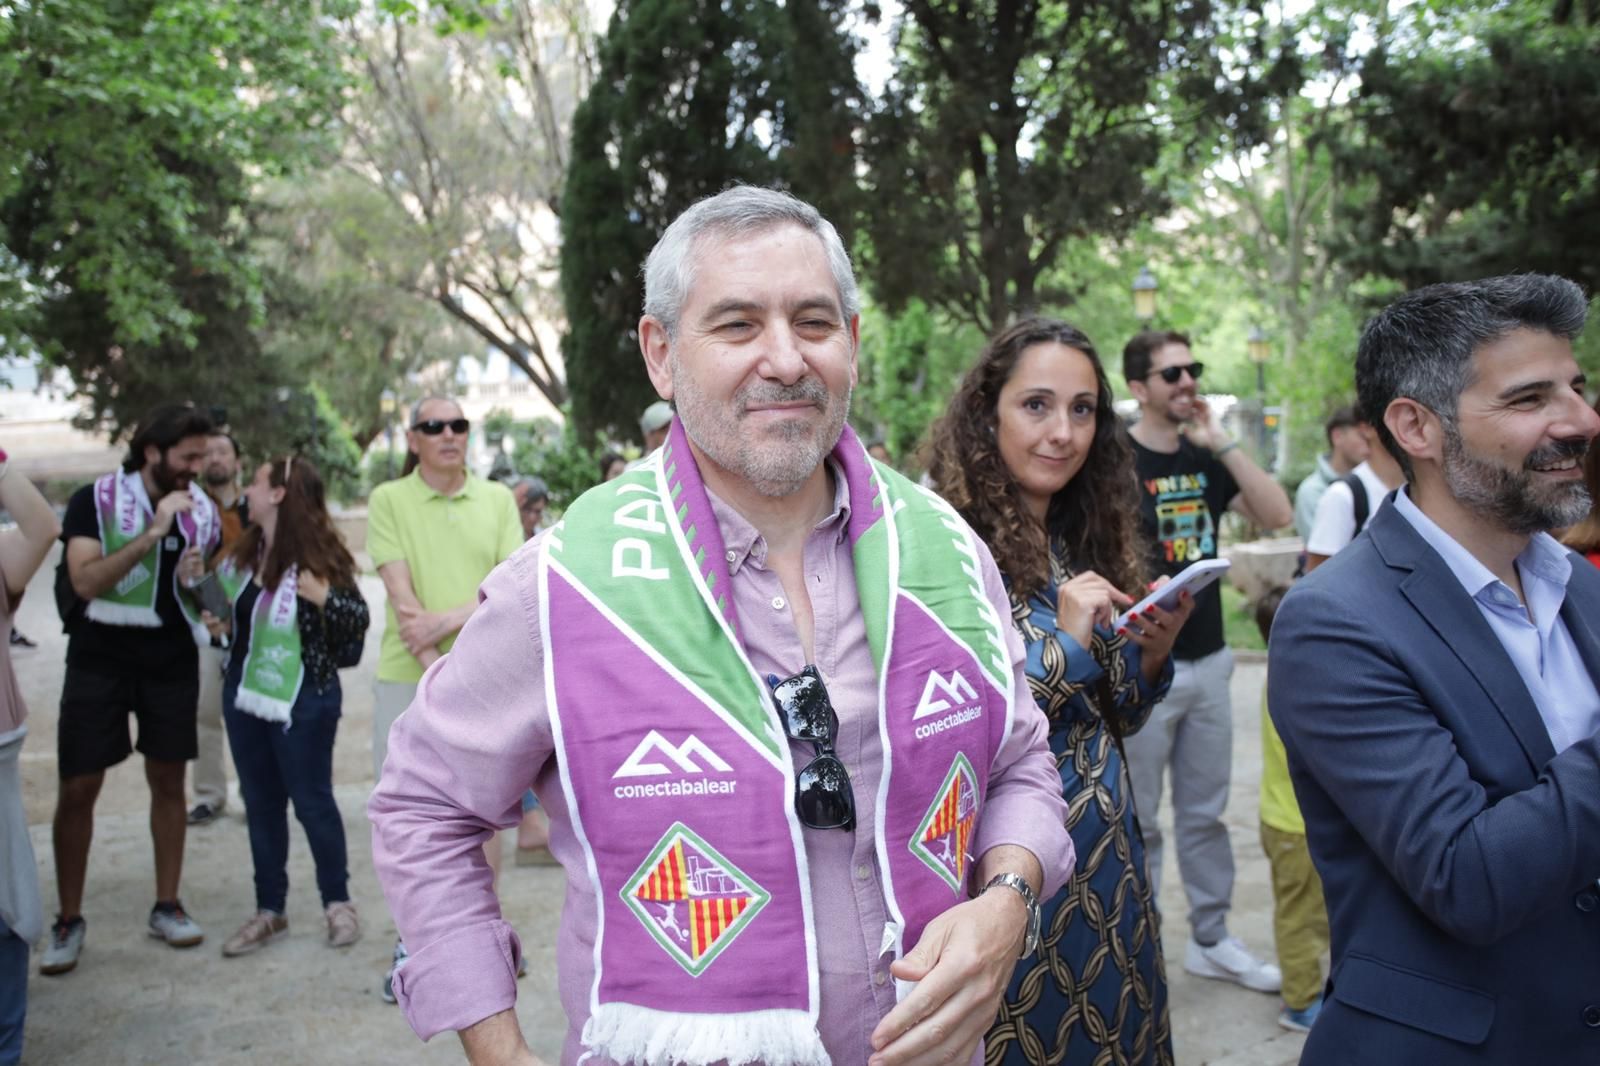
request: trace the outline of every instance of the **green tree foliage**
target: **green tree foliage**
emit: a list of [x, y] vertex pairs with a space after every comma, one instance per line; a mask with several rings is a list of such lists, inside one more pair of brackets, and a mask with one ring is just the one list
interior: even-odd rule
[[[872, 211], [864, 216], [873, 291], [891, 312], [917, 297], [989, 333], [1017, 314], [1067, 302], [1071, 295], [1041, 285], [1068, 240], [1092, 236], [1123, 237], [1170, 202], [1157, 172], [1164, 152], [1182, 159], [1225, 119], [1242, 143], [1260, 135], [1253, 104], [1263, 90], [1252, 72], [1262, 66], [1273, 79], [1297, 78], [1294, 61], [1265, 68], [1256, 37], [1228, 38], [1210, 3], [1152, 4], [1137, 0], [1009, 0], [907, 0], [899, 29], [898, 68], [870, 124], [865, 146]], [[1223, 43], [1248, 60], [1232, 78], [1220, 58]]]
[[505, 460], [514, 473], [537, 476], [545, 481], [550, 491], [550, 508], [559, 515], [580, 495], [601, 481], [599, 457], [604, 449], [597, 437], [586, 442], [579, 438], [574, 420], [568, 417], [559, 425], [547, 420], [517, 421], [506, 411], [494, 410], [485, 418], [483, 431], [490, 442], [499, 442], [509, 439], [513, 448]]
[[1361, 85], [1349, 134], [1333, 142], [1339, 170], [1362, 189], [1362, 201], [1345, 216], [1351, 228], [1339, 251], [1352, 268], [1397, 280], [1408, 286], [1520, 271], [1556, 272], [1600, 290], [1600, 262], [1592, 252], [1600, 239], [1600, 138], [1595, 123], [1600, 104], [1600, 27], [1593, 19], [1557, 22], [1545, 2], [1472, 6], [1447, 18], [1448, 9], [1419, 5], [1406, 32], [1375, 50], [1361, 67]]
[[643, 370], [636, 339], [643, 298], [639, 272], [645, 257], [671, 220], [694, 201], [736, 182], [789, 187], [847, 232], [856, 201], [852, 128], [861, 103], [851, 63], [858, 44], [845, 27], [843, 2], [780, 3], [773, 0], [620, 0], [600, 48], [597, 80], [574, 118], [571, 161], [562, 208], [561, 280], [568, 327], [563, 349], [580, 434], [607, 428], [636, 439], [638, 413], [656, 398]]
[[343, 85], [333, 40], [320, 16], [344, 10], [340, 0], [239, 3], [204, 0], [60, 0], [11, 4], [0, 26], [0, 233], [8, 253], [0, 339], [13, 349], [38, 351], [69, 370], [89, 399], [94, 421], [125, 427], [156, 402], [182, 397], [243, 412], [265, 408], [263, 396], [281, 378], [251, 334], [264, 305], [262, 278], [249, 251], [247, 206], [253, 182], [265, 175], [286, 174], [316, 158]]
[[284, 390], [274, 397], [275, 419], [266, 426], [253, 454], [259, 456], [283, 453], [306, 456], [316, 463], [328, 492], [335, 499], [347, 501], [356, 498], [363, 489], [361, 462], [362, 453], [343, 420], [323, 389], [313, 384], [301, 391]]
[[866, 440], [882, 439], [896, 465], [907, 470], [919, 469], [919, 452], [927, 427], [943, 411], [966, 369], [973, 363], [985, 340], [973, 326], [953, 323], [915, 299], [899, 315], [891, 316], [872, 306], [863, 312], [859, 383], [853, 398], [852, 420]]

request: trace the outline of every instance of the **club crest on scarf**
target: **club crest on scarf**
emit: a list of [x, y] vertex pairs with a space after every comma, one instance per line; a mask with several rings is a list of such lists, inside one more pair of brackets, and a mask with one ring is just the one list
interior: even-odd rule
[[698, 976], [745, 930], [771, 898], [768, 893], [681, 822], [675, 823], [624, 887], [622, 898], [658, 943], [690, 976]]
[[911, 851], [959, 894], [965, 884], [969, 844], [975, 825], [979, 795], [973, 768], [964, 755], [958, 754], [910, 844]]

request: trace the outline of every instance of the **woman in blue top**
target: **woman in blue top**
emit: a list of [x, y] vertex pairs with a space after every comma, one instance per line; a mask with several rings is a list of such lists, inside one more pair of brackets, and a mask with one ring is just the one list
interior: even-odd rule
[[1170, 1021], [1157, 918], [1120, 741], [1140, 728], [1171, 682], [1170, 648], [1193, 605], [1187, 593], [1174, 611], [1156, 609], [1114, 631], [1114, 620], [1144, 588], [1143, 558], [1133, 457], [1112, 404], [1112, 392], [1094, 347], [1080, 331], [1059, 321], [1029, 318], [992, 338], [932, 432], [931, 474], [935, 487], [988, 543], [1009, 588], [1015, 621], [1028, 647], [1027, 671], [1033, 696], [1048, 716], [1078, 862], [1069, 884], [1045, 904], [1040, 953], [1019, 963], [986, 1044], [986, 1063], [1172, 1064]]

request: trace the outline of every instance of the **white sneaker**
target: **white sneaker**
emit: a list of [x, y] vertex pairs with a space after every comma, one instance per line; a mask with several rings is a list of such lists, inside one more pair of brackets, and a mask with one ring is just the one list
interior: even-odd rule
[[179, 902], [174, 910], [167, 911], [153, 907], [149, 920], [149, 936], [164, 940], [168, 945], [177, 948], [197, 946], [203, 939], [203, 932], [196, 922], [188, 916]]
[[82, 950], [86, 931], [86, 922], [81, 916], [68, 921], [58, 917], [50, 930], [49, 943], [41, 957], [40, 974], [45, 975], [57, 975], [66, 973], [75, 968]]
[[1281, 973], [1277, 966], [1258, 959], [1236, 937], [1228, 936], [1209, 947], [1202, 946], [1191, 936], [1188, 942], [1183, 969], [1200, 977], [1232, 981], [1255, 991], [1274, 993], [1281, 989]]

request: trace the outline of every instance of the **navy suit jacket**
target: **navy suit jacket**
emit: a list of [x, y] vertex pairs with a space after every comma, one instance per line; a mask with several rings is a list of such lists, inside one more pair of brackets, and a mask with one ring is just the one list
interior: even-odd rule
[[[1532, 698], [1496, 635], [1447, 565], [1392, 505], [1377, 511], [1365, 532], [1289, 592], [1274, 622], [1269, 653], [1269, 708], [1285, 745], [1313, 859], [1323, 881], [1332, 936], [1332, 967], [1325, 1005], [1306, 1042], [1301, 1066], [1445, 1066], [1492, 1063], [1500, 1066], [1600, 1064], [1600, 737], [1590, 736], [1557, 756]], [[1576, 555], [1562, 617], [1593, 677], [1600, 677], [1600, 572]]]

